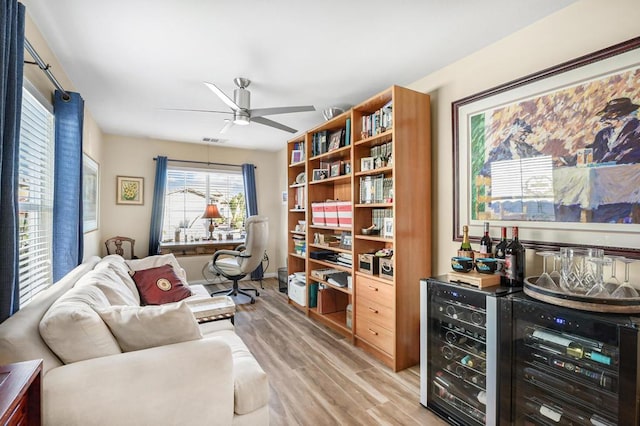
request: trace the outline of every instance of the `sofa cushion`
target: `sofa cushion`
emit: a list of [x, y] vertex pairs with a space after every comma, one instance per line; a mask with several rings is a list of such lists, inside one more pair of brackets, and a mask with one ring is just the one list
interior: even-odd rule
[[140, 300], [138, 290], [131, 276], [132, 271], [129, 266], [125, 261], [125, 259], [118, 255], [108, 255], [99, 262], [94, 269], [97, 270], [112, 270], [115, 274], [129, 290], [133, 296], [137, 300], [136, 304], [140, 306]]
[[174, 255], [170, 253], [171, 254], [149, 256], [141, 259], [137, 259], [125, 260], [126, 263], [132, 271], [136, 271], [164, 265], [171, 264], [177, 276], [182, 280], [185, 285], [189, 282], [187, 280], [186, 271], [181, 266]]
[[198, 339], [203, 338], [200, 329], [188, 305], [183, 302], [153, 306], [136, 307], [132, 306], [112, 306], [95, 309], [107, 325], [117, 340], [122, 350], [126, 352]]
[[141, 304], [146, 305], [158, 305], [180, 301], [192, 295], [191, 291], [180, 279], [175, 273], [171, 264], [161, 266], [137, 271], [132, 276], [140, 294]]
[[87, 285], [72, 288], [53, 303], [44, 315], [39, 324], [40, 335], [54, 353], [66, 364], [93, 358], [122, 353], [120, 347], [108, 328], [92, 306], [103, 307], [111, 306], [108, 299], [98, 287]]
[[258, 363], [239, 336], [232, 331], [228, 330], [222, 330], [210, 335], [213, 338], [220, 338], [231, 347], [233, 361], [234, 381], [234, 410], [236, 414], [243, 415], [254, 411], [268, 403], [268, 382], [267, 375]]
[[109, 305], [131, 305], [140, 306], [140, 300], [137, 289], [134, 288], [135, 293], [123, 283], [122, 279], [116, 274], [112, 268], [104, 265], [100, 268], [98, 264], [95, 269], [88, 273], [77, 282], [74, 287], [77, 288], [88, 286], [92, 286], [100, 289], [107, 299]]

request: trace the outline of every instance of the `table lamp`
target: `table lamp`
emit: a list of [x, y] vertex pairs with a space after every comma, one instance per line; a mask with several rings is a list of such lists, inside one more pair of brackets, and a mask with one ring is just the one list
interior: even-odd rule
[[209, 240], [213, 240], [213, 233], [215, 229], [215, 224], [213, 223], [213, 219], [223, 218], [222, 217], [216, 205], [214, 204], [208, 204], [202, 217], [210, 220], [209, 229]]

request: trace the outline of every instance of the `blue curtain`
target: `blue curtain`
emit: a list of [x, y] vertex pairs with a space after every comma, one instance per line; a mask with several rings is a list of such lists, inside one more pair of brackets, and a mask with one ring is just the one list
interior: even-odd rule
[[[242, 167], [246, 204], [246, 212], [247, 216], [253, 216], [258, 214], [256, 185], [255, 176], [255, 165], [244, 163]], [[251, 274], [251, 280], [262, 280], [264, 275], [262, 265], [261, 263]]]
[[160, 245], [162, 230], [162, 225], [164, 210], [164, 206], [167, 178], [167, 157], [162, 156], [158, 156], [156, 160], [156, 173], [154, 185], [154, 190], [150, 230], [148, 255], [153, 255], [160, 254]]
[[2, 252], [0, 259], [0, 323], [19, 309], [18, 237], [18, 204], [17, 197], [18, 177], [19, 143], [22, 97], [24, 48], [24, 23], [25, 9], [23, 5], [14, 0], [2, 0], [0, 15], [0, 58], [0, 136], [0, 245]]
[[62, 92], [56, 90], [54, 97], [55, 135], [54, 197], [53, 218], [53, 279], [55, 283], [72, 269], [82, 262], [83, 254], [82, 165], [82, 141], [83, 133], [84, 101], [78, 93], [68, 92], [70, 99], [64, 99]]

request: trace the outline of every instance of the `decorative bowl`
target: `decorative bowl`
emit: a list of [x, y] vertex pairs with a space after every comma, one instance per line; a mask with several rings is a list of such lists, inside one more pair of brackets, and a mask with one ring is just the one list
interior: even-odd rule
[[453, 270], [459, 272], [468, 272], [473, 269], [473, 259], [469, 257], [463, 257], [457, 256], [451, 258], [451, 265]]
[[475, 261], [475, 266], [476, 270], [480, 273], [487, 274], [494, 274], [498, 267], [498, 261], [494, 258], [477, 258]]
[[376, 228], [362, 228], [361, 231], [362, 235], [379, 235], [380, 233], [380, 229]]
[[324, 110], [323, 111], [323, 116], [327, 121], [341, 114], [345, 111], [343, 108], [337, 107], [331, 107]]

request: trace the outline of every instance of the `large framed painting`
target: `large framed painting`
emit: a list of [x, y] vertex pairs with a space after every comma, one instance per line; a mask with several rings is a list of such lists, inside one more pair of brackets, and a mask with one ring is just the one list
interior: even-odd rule
[[99, 195], [99, 167], [98, 163], [86, 154], [83, 153], [83, 172], [82, 176], [83, 194], [82, 203], [83, 201], [83, 232], [87, 233], [98, 229]]
[[532, 246], [546, 247], [573, 245], [594, 246], [640, 258], [640, 37], [631, 40], [463, 99], [453, 102], [454, 206], [454, 239], [461, 240], [463, 225], [470, 225], [470, 235], [481, 236], [483, 222], [488, 221], [493, 226], [519, 226], [520, 239]]

